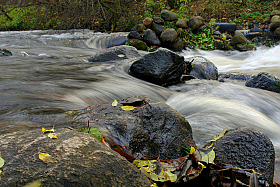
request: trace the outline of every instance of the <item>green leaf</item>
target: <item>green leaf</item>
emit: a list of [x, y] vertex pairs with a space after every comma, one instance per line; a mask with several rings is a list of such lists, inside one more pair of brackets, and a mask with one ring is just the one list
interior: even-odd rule
[[102, 135], [100, 131], [96, 128], [88, 127], [90, 128], [86, 127], [85, 128], [81, 128], [77, 129], [77, 131], [82, 132], [88, 133], [95, 137], [96, 138], [101, 142], [102, 142]]
[[214, 148], [204, 156], [204, 157], [200, 160], [205, 162], [208, 163], [214, 163], [215, 157], [215, 153], [213, 149], [214, 149]]

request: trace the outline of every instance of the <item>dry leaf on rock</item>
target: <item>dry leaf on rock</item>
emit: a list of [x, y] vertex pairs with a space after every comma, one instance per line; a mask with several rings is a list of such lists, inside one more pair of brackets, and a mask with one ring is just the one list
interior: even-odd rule
[[55, 163], [58, 161], [53, 157], [51, 156], [47, 153], [40, 153], [39, 155], [39, 159], [45, 162]]

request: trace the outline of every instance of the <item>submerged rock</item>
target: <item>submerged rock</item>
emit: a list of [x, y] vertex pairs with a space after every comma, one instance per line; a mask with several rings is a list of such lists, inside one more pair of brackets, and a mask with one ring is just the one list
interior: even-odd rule
[[[127, 98], [119, 101], [117, 106], [113, 107], [111, 102], [104, 104], [91, 106], [82, 111], [75, 116], [74, 117], [75, 121], [80, 121], [83, 123], [88, 120], [90, 120], [90, 125], [100, 129], [106, 138], [108, 137], [118, 144], [122, 146], [123, 150], [129, 154], [139, 159], [142, 157], [149, 159], [155, 159], [159, 157], [164, 160], [179, 158], [185, 155], [184, 148], [192, 146], [196, 147], [192, 137], [192, 130], [187, 120], [179, 113], [163, 102], [152, 101], [142, 96]], [[138, 107], [130, 111], [126, 111], [122, 110], [121, 106], [135, 106]]]
[[12, 52], [8, 51], [10, 50], [4, 49], [0, 49], [0, 56], [12, 56]]
[[223, 137], [218, 140], [213, 144], [214, 150], [216, 154], [215, 163], [225, 163], [229, 162], [235, 167], [246, 169], [254, 169], [255, 171], [264, 175], [271, 187], [272, 185], [274, 173], [275, 155], [274, 147], [272, 143], [268, 137], [264, 133], [253, 127], [240, 127], [240, 128], [229, 130]]
[[155, 84], [163, 86], [168, 86], [170, 85], [179, 83], [181, 75], [183, 74], [185, 70], [185, 66], [184, 57], [180, 56], [173, 52], [169, 50], [164, 48], [161, 48], [156, 51], [152, 53], [150, 53], [144, 56], [140, 59], [136, 61], [131, 65], [130, 70], [130, 74], [135, 77]]
[[90, 63], [91, 62], [104, 62], [120, 60], [124, 59], [141, 57], [141, 56], [137, 50], [137, 49], [131, 46], [123, 45], [119, 46], [112, 47], [100, 52], [93, 56], [88, 59]]
[[270, 74], [268, 73], [262, 72], [255, 76], [254, 76], [246, 82], [245, 86], [256, 88], [258, 88], [275, 92], [280, 93], [280, 79], [277, 78], [277, 77]]
[[[105, 186], [150, 186], [151, 183], [147, 177], [143, 174], [134, 166], [123, 157], [107, 147], [89, 134], [67, 129], [56, 129], [57, 139], [50, 139], [47, 134], [43, 134], [40, 129], [25, 131], [19, 131], [2, 135], [0, 137], [1, 145], [0, 143], [1, 157], [6, 161], [2, 169], [1, 182], [1, 187], [23, 186], [34, 181], [39, 180], [43, 183], [43, 186], [71, 187], [84, 186], [82, 187]], [[56, 159], [57, 163], [45, 163], [37, 157], [41, 153], [47, 153]]]

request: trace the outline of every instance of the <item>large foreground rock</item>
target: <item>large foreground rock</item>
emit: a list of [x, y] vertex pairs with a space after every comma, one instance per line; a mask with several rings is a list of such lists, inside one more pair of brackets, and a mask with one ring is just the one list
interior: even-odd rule
[[125, 59], [141, 57], [141, 56], [137, 50], [137, 49], [131, 46], [123, 45], [119, 46], [117, 46], [109, 48], [104, 51], [99, 52], [93, 56], [88, 59], [90, 63], [91, 62], [97, 62], [95, 63], [102, 62], [100, 63], [104, 62], [121, 60]]
[[225, 163], [230, 162], [234, 166], [245, 169], [254, 169], [255, 171], [264, 175], [271, 186], [273, 181], [274, 172], [275, 156], [274, 146], [268, 137], [264, 133], [253, 127], [241, 127], [236, 129], [228, 130], [224, 137], [215, 142], [213, 146], [216, 154], [215, 163]]
[[[105, 137], [106, 141], [108, 137], [115, 142], [116, 145], [122, 145], [123, 150], [130, 155], [138, 159], [142, 157], [150, 159], [156, 159], [160, 156], [163, 160], [179, 158], [186, 154], [184, 148], [192, 146], [196, 147], [192, 137], [192, 130], [187, 120], [179, 113], [166, 104], [164, 103], [150, 100], [142, 96], [138, 96], [118, 101], [118, 105], [114, 108], [111, 102], [104, 104], [91, 106], [82, 111], [79, 112], [72, 118], [76, 121], [74, 125], [86, 126], [88, 119], [90, 122], [90, 126], [95, 127], [101, 130]], [[130, 111], [125, 111], [120, 108], [122, 105], [139, 106], [135, 109]]]
[[150, 53], [146, 55], [132, 64], [130, 68], [130, 74], [133, 76], [146, 81], [159, 85], [164, 86], [168, 86], [170, 85], [179, 83], [181, 75], [183, 74], [185, 70], [185, 66], [184, 57], [177, 54], [169, 50], [164, 48], [159, 48], [156, 52]]
[[[105, 146], [95, 138], [89, 134], [67, 129], [59, 129], [56, 131], [58, 138], [56, 140], [48, 138], [48, 135], [42, 133], [41, 129], [36, 130], [22, 131], [1, 135], [0, 138], [1, 143], [0, 146], [1, 156], [5, 161], [5, 165], [1, 168], [2, 174], [0, 182], [1, 187], [22, 186], [33, 181], [38, 180], [42, 181], [43, 186], [68, 187], [76, 187], [81, 186], [86, 187], [101, 186], [105, 186], [109, 187], [114, 186], [150, 186], [150, 181], [137, 169], [123, 157]], [[38, 158], [38, 153], [48, 153], [56, 159], [58, 163], [45, 163]]]

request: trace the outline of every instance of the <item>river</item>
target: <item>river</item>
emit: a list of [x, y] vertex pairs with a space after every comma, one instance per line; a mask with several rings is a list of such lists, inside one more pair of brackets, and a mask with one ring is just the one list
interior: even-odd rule
[[[216, 81], [194, 80], [165, 88], [142, 81], [128, 75], [127, 71], [132, 62], [128, 61], [123, 63], [108, 63], [96, 64], [87, 61], [89, 57], [106, 48], [113, 40], [127, 33], [116, 33], [111, 35], [98, 33], [88, 30], [55, 31], [48, 30], [46, 31], [28, 31], [0, 32], [0, 48], [6, 48], [12, 52], [14, 56], [4, 56], [0, 58], [0, 134], [26, 129], [46, 127], [68, 127], [69, 125], [65, 119], [64, 112], [71, 110], [77, 110], [92, 105], [136, 95], [146, 95], [150, 98], [165, 102], [173, 108], [184, 115], [192, 127], [194, 139], [199, 147], [226, 128], [234, 128], [242, 126], [254, 126], [265, 132], [275, 145], [276, 155], [275, 181], [280, 181], [280, 95], [269, 91], [245, 87], [244, 82], [234, 81], [220, 82]], [[185, 50], [179, 54], [186, 58], [196, 56], [203, 56], [210, 60], [218, 67], [219, 73], [232, 72], [239, 72], [253, 74], [264, 71], [280, 77], [280, 45], [272, 48], [260, 47], [256, 51], [245, 52], [229, 51], [231, 52], [216, 51]]]

